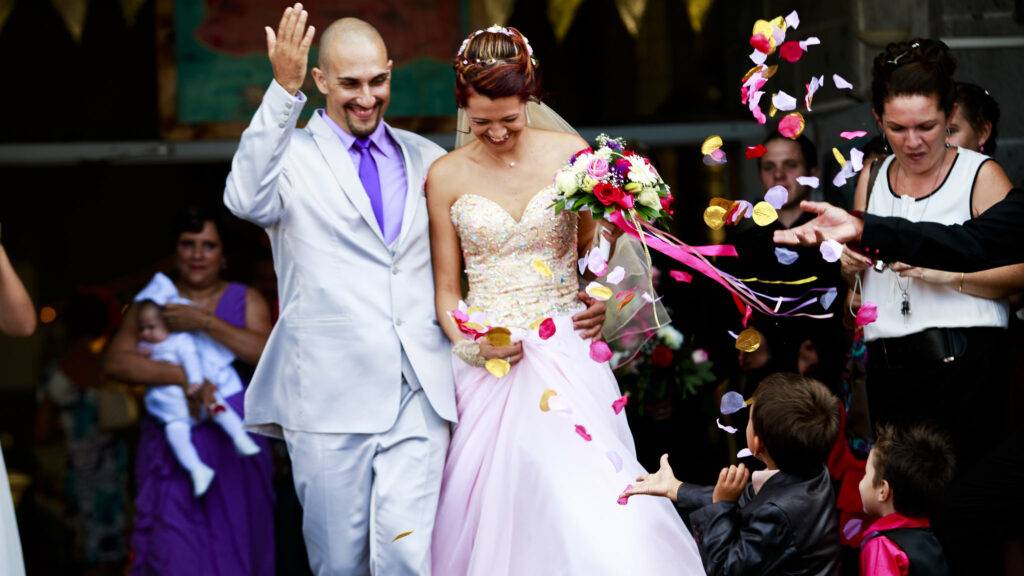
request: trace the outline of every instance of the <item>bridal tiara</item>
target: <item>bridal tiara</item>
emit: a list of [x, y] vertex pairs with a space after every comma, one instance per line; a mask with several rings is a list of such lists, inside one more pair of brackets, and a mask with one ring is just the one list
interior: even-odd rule
[[[469, 61], [463, 58], [470, 41], [477, 36], [484, 33], [500, 33], [514, 39], [516, 35], [521, 37], [527, 49], [527, 52], [531, 59], [533, 58], [533, 50], [527, 38], [518, 31], [495, 24], [485, 29], [479, 29], [474, 32], [463, 41], [456, 56], [457, 60], [462, 59], [462, 65], [468, 65]], [[494, 59], [490, 59], [485, 63], [492, 64], [498, 61]], [[484, 62], [479, 59], [475, 59], [478, 64]], [[516, 49], [518, 53], [518, 45]]]

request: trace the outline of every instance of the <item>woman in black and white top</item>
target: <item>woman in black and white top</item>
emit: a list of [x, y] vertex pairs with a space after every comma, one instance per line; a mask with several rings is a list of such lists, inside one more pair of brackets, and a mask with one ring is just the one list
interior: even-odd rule
[[[865, 327], [868, 356], [867, 386], [872, 423], [934, 422], [951, 435], [961, 465], [968, 466], [1004, 430], [999, 408], [1005, 398], [1008, 362], [1005, 353], [1008, 308], [1000, 287], [1010, 284], [1016, 270], [1002, 269], [976, 274], [967, 283], [961, 273], [951, 282], [897, 273], [891, 269], [870, 269], [871, 262], [850, 253], [845, 259], [846, 270], [857, 269], [863, 282], [862, 300], [878, 306], [878, 321]], [[871, 214], [956, 225], [979, 215], [1004, 197], [1012, 186], [1001, 167], [985, 155], [946, 143], [947, 125], [955, 102], [955, 84], [952, 77], [956, 64], [945, 44], [932, 39], [890, 44], [874, 61], [872, 91], [873, 113], [892, 153], [874, 170], [864, 170], [856, 189], [855, 208]]]

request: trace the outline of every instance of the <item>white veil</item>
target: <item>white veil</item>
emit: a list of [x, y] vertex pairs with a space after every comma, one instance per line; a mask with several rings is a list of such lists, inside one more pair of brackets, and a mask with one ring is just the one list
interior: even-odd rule
[[[633, 292], [632, 300], [615, 298], [608, 300], [605, 321], [602, 332], [606, 341], [620, 353], [621, 364], [631, 360], [657, 329], [671, 322], [657, 294], [652, 293], [652, 266], [647, 252], [639, 240], [627, 234], [623, 234], [616, 241], [613, 255], [605, 254], [609, 271], [621, 266], [626, 272], [624, 279], [611, 288], [618, 294]], [[526, 105], [527, 126], [532, 128], [580, 135], [577, 131], [555, 111], [541, 101], [531, 98]], [[455, 148], [459, 148], [476, 140], [470, 128], [468, 115], [464, 108], [458, 108]], [[592, 251], [600, 249], [600, 225], [591, 247]]]

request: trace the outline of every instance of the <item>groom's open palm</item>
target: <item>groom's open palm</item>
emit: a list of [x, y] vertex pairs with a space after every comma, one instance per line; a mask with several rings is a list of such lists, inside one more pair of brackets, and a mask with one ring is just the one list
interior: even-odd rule
[[269, 26], [265, 27], [268, 53], [275, 80], [292, 95], [297, 94], [305, 78], [309, 51], [315, 32], [314, 26], [305, 27], [309, 13], [303, 9], [299, 2], [293, 6], [286, 8], [283, 14], [276, 33]]

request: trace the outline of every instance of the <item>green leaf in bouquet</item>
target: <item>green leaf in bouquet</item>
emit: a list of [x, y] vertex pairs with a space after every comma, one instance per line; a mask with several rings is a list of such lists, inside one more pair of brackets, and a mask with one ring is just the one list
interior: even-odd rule
[[553, 207], [556, 215], [561, 214], [565, 207], [565, 199], [561, 199], [553, 203]]
[[570, 209], [574, 211], [578, 211], [580, 207], [586, 204], [590, 199], [587, 194], [579, 197], [575, 198], [570, 208]]

